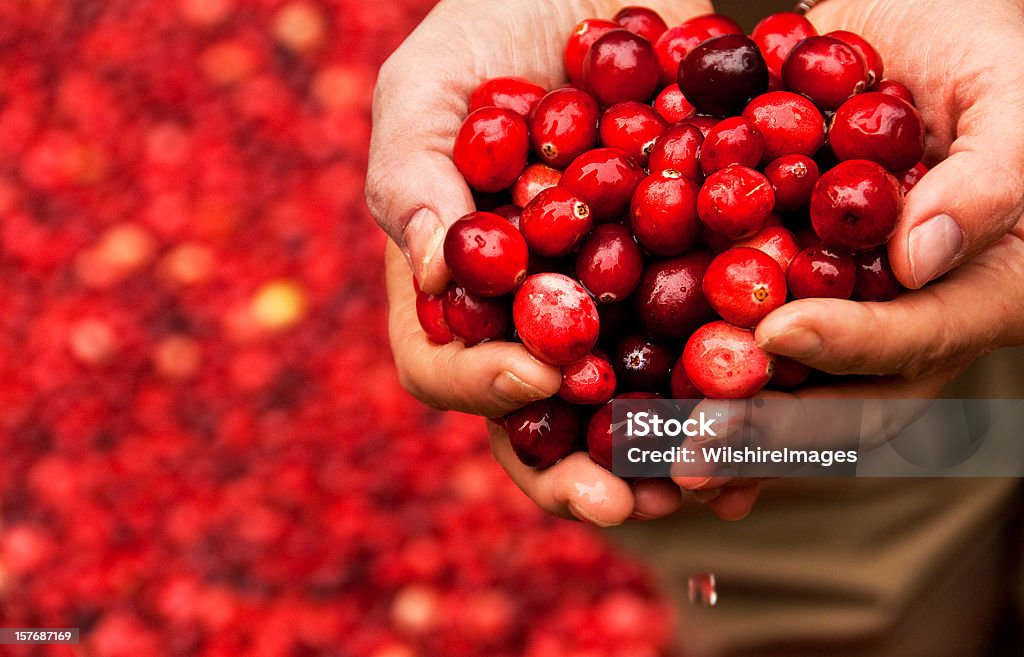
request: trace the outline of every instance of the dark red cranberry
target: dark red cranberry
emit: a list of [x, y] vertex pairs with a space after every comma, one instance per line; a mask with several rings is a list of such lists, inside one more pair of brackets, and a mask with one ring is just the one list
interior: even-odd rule
[[698, 185], [673, 169], [664, 169], [645, 178], [636, 189], [632, 200], [630, 213], [632, 230], [638, 242], [654, 255], [663, 256], [675, 256], [690, 250], [699, 239], [701, 223], [697, 215], [697, 203]]
[[621, 339], [615, 350], [613, 364], [620, 387], [625, 390], [652, 392], [659, 392], [667, 387], [671, 368], [676, 357], [664, 346], [650, 341], [639, 335], [632, 335]]
[[913, 106], [893, 96], [877, 92], [870, 92], [851, 98], [838, 109], [832, 120], [829, 135], [830, 147], [839, 160], [865, 159], [877, 162], [894, 173], [903, 172], [915, 166], [924, 156], [925, 136], [924, 123], [920, 114]]
[[861, 57], [865, 64], [867, 72], [867, 89], [871, 88], [881, 81], [884, 70], [884, 63], [882, 58], [874, 47], [863, 37], [855, 33], [843, 30], [836, 30], [825, 35], [841, 40], [854, 48]]
[[643, 170], [623, 151], [613, 148], [598, 148], [584, 153], [574, 160], [564, 171], [559, 185], [567, 188], [582, 198], [589, 206], [595, 222], [599, 223], [621, 219], [627, 212], [634, 191], [644, 176]]
[[599, 108], [593, 97], [579, 89], [569, 87], [553, 90], [541, 99], [530, 123], [532, 147], [542, 161], [553, 167], [563, 168], [581, 154], [594, 147], [598, 137]]
[[712, 258], [710, 254], [700, 251], [695, 251], [686, 255], [652, 264], [645, 272], [636, 293], [634, 303], [641, 325], [646, 333], [655, 339], [678, 340], [712, 317], [711, 308], [704, 296], [702, 289], [702, 281]]
[[823, 110], [834, 110], [850, 97], [864, 91], [867, 86], [867, 70], [863, 59], [853, 47], [841, 40], [826, 36], [808, 37], [796, 45], [787, 57], [783, 67], [783, 82], [788, 90], [805, 95]]
[[577, 411], [570, 403], [558, 398], [549, 398], [534, 402], [505, 416], [502, 421], [514, 452], [521, 462], [527, 466], [542, 469], [548, 468], [575, 451], [580, 433], [580, 426]]
[[918, 163], [917, 165], [897, 177], [902, 192], [906, 195], [917, 185], [920, 180], [930, 169], [922, 163]]
[[520, 208], [524, 207], [539, 193], [545, 189], [556, 186], [561, 178], [561, 171], [540, 163], [528, 165], [512, 188], [512, 200], [514, 205]]
[[703, 136], [706, 137], [710, 131], [712, 129], [721, 121], [720, 117], [707, 116], [703, 115], [694, 115], [682, 121], [681, 124], [689, 125], [698, 128]]
[[754, 234], [763, 227], [774, 206], [774, 194], [771, 184], [763, 174], [751, 168], [739, 166], [729, 166], [714, 173], [707, 178], [697, 197], [697, 209], [701, 221], [711, 229], [732, 239], [740, 239]]
[[812, 246], [800, 252], [793, 260], [787, 273], [787, 281], [790, 294], [796, 299], [811, 298], [830, 298], [849, 299], [853, 292], [856, 276], [856, 268], [853, 256], [825, 246]]
[[474, 296], [493, 297], [511, 293], [525, 278], [529, 255], [523, 235], [504, 218], [496, 214], [485, 212], [474, 212], [463, 217], [450, 226], [444, 240], [444, 257], [454, 279]]
[[810, 100], [797, 94], [783, 91], [766, 93], [753, 100], [743, 112], [743, 116], [752, 122], [760, 131], [765, 142], [764, 162], [774, 160], [784, 155], [795, 154], [814, 156], [825, 142], [826, 130], [825, 122], [821, 113]]
[[897, 81], [891, 80], [883, 80], [877, 84], [876, 92], [893, 96], [901, 99], [913, 106], [916, 106], [915, 100], [911, 91], [903, 84]]
[[769, 16], [758, 23], [751, 34], [751, 38], [758, 46], [763, 54], [770, 73], [776, 78], [781, 79], [783, 63], [790, 52], [800, 41], [812, 36], [817, 36], [818, 32], [805, 16], [791, 12], [781, 12]]
[[554, 273], [542, 273], [528, 277], [516, 293], [512, 308], [513, 319], [518, 335], [529, 352], [542, 361], [555, 365], [565, 365], [578, 361], [591, 351], [597, 341], [599, 330], [599, 319], [595, 303], [579, 283], [565, 275]]
[[508, 76], [489, 79], [476, 88], [470, 98], [469, 112], [485, 107], [498, 107], [512, 110], [521, 115], [525, 119], [529, 119], [540, 100], [547, 93], [544, 88], [519, 77]]
[[856, 251], [865, 250], [885, 244], [895, 230], [902, 205], [902, 196], [897, 180], [878, 164], [865, 160], [848, 160], [839, 164], [821, 176], [813, 192], [810, 205], [810, 215], [815, 232], [827, 244], [843, 247]]
[[707, 30], [686, 23], [673, 27], [664, 32], [654, 44], [661, 72], [661, 83], [666, 86], [677, 82], [680, 62], [697, 46], [711, 37]]
[[887, 301], [893, 299], [904, 289], [892, 271], [885, 247], [855, 255], [856, 271], [856, 280], [853, 293], [853, 299], [860, 301]]
[[659, 395], [651, 393], [626, 393], [616, 397], [599, 408], [591, 418], [588, 424], [587, 433], [587, 446], [589, 455], [592, 461], [610, 471], [613, 466], [613, 403], [617, 400], [640, 399], [659, 399]]
[[679, 124], [670, 126], [656, 142], [649, 155], [648, 162], [648, 167], [652, 174], [667, 169], [672, 169], [693, 180], [698, 181], [703, 178], [699, 163], [699, 157], [702, 145], [705, 139], [702, 133], [696, 126]]
[[610, 223], [596, 226], [581, 246], [576, 262], [576, 276], [591, 294], [601, 303], [611, 303], [625, 299], [635, 290], [640, 280], [644, 266], [642, 253], [629, 229], [620, 224]]
[[714, 254], [720, 253], [732, 247], [736, 242], [736, 240], [716, 232], [704, 225], [702, 228], [700, 243]]
[[461, 340], [469, 347], [488, 340], [504, 338], [508, 332], [510, 316], [508, 300], [504, 298], [485, 298], [472, 295], [462, 286], [454, 285], [449, 287], [443, 302], [443, 312], [444, 320], [455, 337]]
[[717, 116], [728, 116], [739, 113], [751, 99], [765, 92], [768, 86], [768, 72], [763, 58], [755, 43], [747, 37], [736, 34], [729, 34], [707, 40], [697, 46], [681, 62], [677, 81], [685, 97], [701, 113]]
[[649, 41], [625, 29], [619, 29], [606, 32], [594, 42], [584, 59], [584, 83], [602, 105], [609, 106], [626, 101], [648, 102], [655, 95], [660, 77], [660, 70], [654, 48]]
[[670, 385], [671, 395], [673, 399], [698, 400], [705, 398], [703, 394], [690, 380], [686, 373], [682, 353], [673, 367], [670, 378]]
[[653, 44], [669, 28], [660, 15], [650, 8], [639, 6], [627, 6], [619, 10], [612, 19], [629, 31], [646, 39]]
[[579, 86], [584, 84], [584, 60], [592, 44], [602, 35], [621, 26], [613, 21], [594, 18], [588, 18], [577, 24], [570, 35], [564, 53], [564, 63], [567, 76], [572, 84]]
[[454, 143], [453, 159], [458, 169], [470, 186], [481, 192], [496, 192], [512, 186], [525, 167], [529, 145], [528, 128], [524, 119], [516, 111], [495, 107], [486, 107], [471, 113], [462, 124]]
[[701, 166], [705, 174], [709, 174], [731, 165], [739, 165], [751, 168], [757, 167], [762, 158], [764, 150], [764, 141], [759, 130], [747, 119], [738, 116], [725, 119], [709, 131], [703, 143], [699, 157]]
[[673, 82], [661, 91], [654, 102], [654, 108], [663, 119], [669, 124], [674, 124], [684, 120], [694, 115], [696, 110], [684, 97], [677, 83]]
[[564, 187], [552, 187], [542, 191], [523, 209], [520, 220], [520, 228], [530, 251], [546, 257], [559, 257], [569, 254], [576, 248], [591, 229], [593, 221], [589, 207], [580, 197]]
[[682, 24], [691, 27], [707, 31], [710, 37], [715, 37], [730, 34], [743, 34], [744, 30], [735, 20], [724, 15], [711, 13], [697, 16], [689, 19]]
[[557, 395], [572, 404], [585, 405], [594, 405], [603, 404], [613, 398], [617, 385], [617, 379], [611, 363], [605, 358], [591, 353], [579, 361], [562, 367], [562, 383]]
[[443, 303], [443, 296], [428, 294], [417, 289], [416, 304], [417, 315], [420, 325], [430, 340], [437, 344], [447, 344], [455, 339], [444, 318]]
[[518, 230], [522, 207], [514, 204], [506, 204], [495, 207], [492, 211], [493, 213], [503, 217], [505, 219], [514, 227]]
[[807, 381], [813, 371], [811, 367], [790, 358], [781, 356], [776, 358], [772, 377], [769, 382], [769, 386], [777, 388], [790, 389], [795, 388]]
[[774, 258], [759, 250], [747, 247], [735, 247], [722, 252], [710, 264], [705, 274], [702, 285], [704, 295], [714, 310], [724, 319], [733, 325], [745, 328], [753, 328], [767, 315], [784, 304], [786, 299], [786, 275]]
[[815, 160], [805, 155], [794, 154], [780, 157], [769, 163], [764, 169], [764, 173], [771, 183], [775, 194], [775, 210], [779, 212], [791, 212], [806, 207], [809, 203], [813, 189], [819, 177], [819, 170]]
[[603, 146], [618, 148], [634, 159], [638, 163], [643, 164], [647, 162], [648, 156], [656, 141], [667, 127], [665, 120], [649, 105], [628, 101], [609, 107], [601, 116], [599, 127], [600, 140]]
[[746, 398], [752, 397], [766, 385], [772, 376], [775, 357], [761, 349], [757, 344], [752, 331], [733, 326], [722, 320], [703, 325], [687, 341], [682, 358], [686, 374], [693, 384], [707, 397], [719, 399]]
[[782, 226], [771, 225], [763, 228], [755, 235], [735, 243], [735, 247], [748, 247], [757, 249], [772, 257], [785, 273], [787, 271], [792, 260], [802, 249], [791, 231]]

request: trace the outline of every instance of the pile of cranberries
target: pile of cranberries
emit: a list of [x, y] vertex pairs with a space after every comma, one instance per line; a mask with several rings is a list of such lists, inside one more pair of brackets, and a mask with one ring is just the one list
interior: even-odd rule
[[879, 301], [891, 299], [901, 290], [885, 255], [907, 192], [924, 173], [924, 124], [905, 85], [883, 78], [883, 60], [861, 36], [841, 30], [820, 36], [806, 17], [783, 12], [764, 19], [748, 37], [731, 18], [703, 15], [671, 28], [651, 9], [628, 6], [610, 20], [586, 19], [574, 27], [564, 50], [566, 85], [549, 91], [518, 77], [486, 80], [473, 92], [453, 149], [455, 163], [475, 193], [478, 209], [450, 226], [443, 249], [454, 282], [443, 295], [418, 294], [420, 324], [437, 343], [459, 340], [470, 346], [486, 340], [519, 340], [534, 357], [563, 369], [563, 384], [556, 397], [529, 405], [503, 419], [521, 461], [541, 469], [582, 448], [599, 464], [610, 466], [610, 400], [632, 396], [746, 398], [767, 386], [791, 389], [813, 374], [805, 365], [767, 353], [755, 343], [753, 330], [764, 317], [790, 300], [817, 297]]

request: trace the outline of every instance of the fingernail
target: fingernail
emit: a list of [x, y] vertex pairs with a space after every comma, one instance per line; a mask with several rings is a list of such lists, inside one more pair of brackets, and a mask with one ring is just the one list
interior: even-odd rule
[[571, 502], [567, 506], [571, 514], [581, 521], [603, 528], [611, 527], [614, 524], [605, 522], [596, 518], [588, 513], [582, 508]]
[[766, 350], [776, 354], [797, 358], [807, 358], [812, 357], [820, 353], [823, 347], [823, 340], [817, 332], [803, 327], [792, 327], [783, 330], [775, 335], [768, 338], [760, 346]]
[[964, 235], [960, 227], [954, 219], [948, 215], [939, 215], [914, 228], [911, 232], [909, 240], [909, 254], [912, 277], [917, 287], [922, 286], [947, 271], [963, 246]]
[[404, 237], [414, 275], [421, 284], [428, 272], [431, 264], [438, 256], [442, 248], [445, 233], [445, 229], [439, 217], [431, 210], [427, 208], [421, 208], [413, 214], [404, 232]]
[[550, 396], [532, 385], [524, 381], [510, 371], [502, 371], [494, 379], [491, 386], [492, 393], [499, 398], [516, 403], [535, 401]]
[[704, 490], [699, 490], [693, 491], [693, 495], [698, 502], [705, 504], [715, 499], [720, 496], [722, 492], [722, 488], [714, 488], [716, 489]]

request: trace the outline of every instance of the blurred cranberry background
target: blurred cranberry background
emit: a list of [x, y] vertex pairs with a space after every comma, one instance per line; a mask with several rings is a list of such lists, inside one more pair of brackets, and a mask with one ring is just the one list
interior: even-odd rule
[[0, 627], [80, 627], [83, 643], [76, 647], [0, 647], [0, 655], [175, 656], [281, 656], [660, 655], [670, 642], [672, 614], [646, 572], [582, 526], [545, 517], [493, 465], [479, 419], [427, 411], [399, 389], [386, 343], [381, 267], [383, 237], [366, 212], [362, 193], [370, 126], [370, 101], [377, 67], [432, 4], [414, 0], [4, 0], [0, 10]]

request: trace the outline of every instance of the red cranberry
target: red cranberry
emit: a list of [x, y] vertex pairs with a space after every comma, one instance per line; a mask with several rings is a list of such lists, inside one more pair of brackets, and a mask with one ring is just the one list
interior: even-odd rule
[[693, 180], [698, 181], [703, 178], [699, 163], [699, 154], [705, 138], [699, 129], [691, 125], [680, 125], [669, 126], [656, 142], [650, 153], [648, 161], [648, 167], [652, 174], [667, 169], [672, 169]]
[[759, 250], [747, 247], [737, 247], [726, 250], [713, 260], [706, 271], [702, 285], [704, 295], [714, 310], [724, 319], [734, 325], [745, 328], [752, 328], [771, 312], [786, 302], [786, 275], [774, 258]]
[[529, 119], [540, 100], [546, 93], [545, 89], [522, 78], [509, 76], [489, 79], [476, 88], [470, 98], [469, 112], [485, 107], [498, 107], [511, 110], [521, 115], [525, 119]]
[[642, 253], [629, 230], [621, 224], [610, 223], [596, 226], [581, 247], [576, 262], [576, 276], [591, 294], [601, 303], [610, 303], [623, 300], [633, 293], [640, 280], [644, 266]]
[[520, 232], [501, 216], [486, 212], [474, 212], [463, 217], [450, 226], [444, 240], [444, 256], [455, 280], [473, 295], [485, 297], [494, 297], [510, 293], [525, 279], [528, 260], [527, 243]]
[[788, 90], [805, 95], [823, 110], [834, 110], [850, 97], [863, 91], [867, 85], [867, 71], [864, 61], [853, 47], [838, 39], [826, 36], [813, 36], [798, 43], [787, 57], [783, 67], [783, 82]]
[[678, 340], [712, 317], [711, 308], [702, 292], [702, 281], [712, 258], [706, 252], [696, 251], [680, 257], [655, 263], [645, 271], [634, 299], [636, 313], [645, 332], [656, 339]]
[[876, 89], [877, 92], [893, 96], [901, 99], [913, 106], [916, 106], [915, 100], [911, 91], [903, 84], [897, 81], [891, 80], [882, 80], [878, 85]]
[[684, 97], [677, 83], [673, 82], [661, 91], [654, 102], [654, 108], [667, 123], [672, 124], [682, 121], [694, 115], [696, 110]]
[[644, 177], [643, 170], [621, 150], [613, 148], [597, 148], [582, 154], [571, 163], [563, 173], [560, 185], [572, 191], [583, 199], [591, 209], [594, 219], [598, 223], [617, 220], [626, 214], [634, 191]]
[[676, 357], [664, 346], [651, 342], [639, 335], [631, 335], [622, 339], [616, 347], [613, 363], [618, 382], [623, 389], [636, 391], [657, 392], [667, 387], [671, 368]]
[[752, 122], [760, 131], [765, 142], [764, 161], [771, 161], [784, 155], [795, 154], [814, 156], [825, 142], [826, 126], [821, 113], [810, 100], [797, 94], [783, 91], [766, 93], [753, 100], [743, 112], [743, 116]]
[[758, 166], [762, 158], [764, 150], [764, 141], [759, 130], [747, 119], [738, 116], [724, 119], [708, 132], [701, 149], [699, 160], [705, 174], [709, 174], [731, 165], [739, 165], [751, 168]]
[[481, 192], [496, 192], [511, 186], [525, 168], [529, 146], [528, 128], [524, 119], [513, 110], [487, 106], [471, 113], [463, 123], [456, 138], [453, 155], [456, 166], [470, 186]]
[[884, 244], [894, 232], [902, 206], [902, 197], [897, 180], [878, 164], [865, 160], [847, 160], [822, 175], [815, 187], [810, 204], [810, 215], [815, 232], [825, 243], [855, 250], [866, 250]]
[[543, 361], [555, 365], [566, 365], [579, 360], [589, 353], [597, 341], [599, 330], [599, 320], [596, 305], [579, 283], [565, 275], [553, 273], [542, 273], [528, 277], [515, 295], [512, 309], [513, 319], [518, 335], [531, 354]]
[[631, 228], [638, 242], [650, 252], [659, 256], [672, 256], [681, 254], [691, 249], [699, 239], [701, 223], [697, 215], [697, 203], [698, 185], [671, 168], [646, 177], [635, 190], [631, 205]]
[[792, 232], [784, 226], [765, 226], [755, 235], [735, 243], [735, 247], [748, 247], [757, 249], [772, 257], [785, 273], [787, 271], [793, 258], [802, 250]]
[[906, 195], [913, 189], [924, 175], [928, 172], [929, 168], [922, 163], [918, 163], [917, 165], [905, 172], [897, 178], [902, 192]]
[[639, 399], [659, 399], [659, 395], [651, 393], [627, 393], [618, 396], [599, 408], [591, 418], [588, 424], [587, 433], [587, 444], [589, 456], [593, 462], [610, 471], [613, 466], [613, 403], [618, 400]]
[[527, 205], [523, 209], [520, 220], [522, 234], [531, 252], [548, 257], [560, 257], [568, 254], [575, 249], [591, 229], [593, 222], [588, 205], [578, 196], [565, 187], [552, 187], [542, 191]]
[[685, 97], [699, 112], [716, 116], [727, 116], [739, 113], [751, 99], [765, 92], [768, 86], [768, 72], [763, 58], [755, 43], [745, 36], [733, 34], [711, 38], [697, 46], [683, 59], [679, 68], [678, 83]]
[[747, 398], [753, 396], [765, 386], [772, 376], [775, 357], [761, 349], [757, 344], [752, 331], [733, 326], [722, 320], [703, 325], [687, 341], [682, 358], [686, 374], [693, 384], [707, 397], [720, 399]]
[[649, 41], [625, 29], [611, 30], [601, 36], [593, 43], [584, 60], [584, 83], [602, 105], [609, 106], [626, 101], [649, 101], [655, 94], [660, 77], [660, 70], [653, 47]]
[[764, 56], [769, 71], [774, 78], [781, 78], [783, 64], [790, 51], [801, 41], [812, 36], [817, 36], [817, 31], [807, 18], [802, 15], [791, 12], [781, 12], [769, 16], [764, 19], [756, 26], [751, 34], [751, 38], [759, 47]]
[[581, 154], [594, 147], [597, 141], [599, 109], [593, 97], [579, 89], [568, 87], [550, 91], [539, 103], [530, 124], [533, 149], [543, 161], [553, 167], [563, 168]]
[[849, 299], [853, 292], [856, 276], [856, 269], [853, 256], [824, 246], [812, 246], [800, 252], [791, 263], [787, 275], [789, 292], [795, 299], [812, 298], [830, 298]]
[[416, 303], [417, 315], [420, 325], [430, 340], [437, 344], [446, 344], [454, 340], [452, 333], [444, 319], [443, 300], [441, 296], [430, 294], [417, 290]]
[[774, 194], [771, 184], [763, 174], [747, 167], [729, 166], [714, 173], [706, 180], [697, 197], [697, 209], [701, 221], [711, 229], [732, 239], [740, 239], [752, 235], [762, 228], [774, 206]]
[[580, 432], [579, 418], [576, 409], [569, 403], [559, 398], [549, 398], [534, 402], [505, 416], [502, 420], [514, 452], [523, 464], [540, 469], [548, 468], [575, 451]]
[[512, 204], [506, 204], [495, 207], [492, 212], [504, 218], [514, 227], [519, 231], [519, 224], [522, 208], [521, 206]]
[[870, 89], [876, 84], [881, 81], [884, 70], [884, 62], [878, 52], [867, 40], [855, 33], [843, 30], [836, 30], [825, 35], [840, 40], [851, 46], [861, 57], [865, 64], [867, 72], [867, 80], [866, 87]]
[[791, 212], [806, 207], [809, 203], [813, 189], [819, 177], [819, 168], [813, 159], [805, 155], [794, 154], [783, 156], [774, 160], [767, 165], [764, 170], [765, 175], [771, 183], [775, 194], [775, 210], [781, 212]]
[[510, 317], [507, 299], [478, 297], [469, 293], [464, 287], [453, 285], [448, 290], [443, 302], [443, 313], [444, 319], [454, 336], [470, 346], [489, 340], [503, 338], [508, 331]]
[[606, 359], [591, 353], [579, 361], [562, 367], [562, 383], [558, 393], [561, 398], [573, 404], [584, 405], [596, 405], [603, 404], [612, 398], [616, 390], [617, 382], [614, 370], [610, 362]]
[[787, 389], [796, 388], [805, 382], [810, 376], [812, 372], [812, 368], [800, 362], [787, 357], [777, 357], [774, 364], [774, 371], [771, 379], [768, 385], [772, 387]]
[[714, 37], [731, 34], [735, 34], [739, 35], [745, 33], [742, 28], [735, 20], [724, 15], [711, 13], [697, 16], [689, 19], [682, 24], [684, 25], [707, 31], [710, 37]]
[[512, 188], [512, 199], [515, 207], [523, 208], [539, 193], [545, 189], [556, 186], [561, 178], [561, 171], [540, 163], [534, 163], [527, 167]]
[[891, 268], [885, 247], [855, 255], [856, 271], [856, 280], [853, 292], [853, 299], [860, 301], [887, 301], [893, 299], [904, 289], [897, 279]]
[[672, 399], [697, 400], [703, 399], [704, 395], [690, 380], [686, 373], [682, 354], [671, 370], [670, 385]]
[[684, 23], [684, 24], [670, 28], [662, 34], [654, 44], [661, 72], [661, 84], [666, 85], [676, 83], [680, 63], [696, 46], [712, 37], [705, 29]]
[[915, 166], [924, 155], [925, 128], [921, 115], [914, 107], [896, 97], [878, 92], [871, 92], [854, 97], [840, 107], [833, 118], [829, 134], [830, 145], [836, 157], [840, 160], [862, 159], [875, 161], [893, 172], [903, 172]]
[[668, 28], [666, 23], [658, 13], [646, 7], [638, 6], [628, 6], [619, 10], [612, 19], [631, 32], [644, 38], [653, 44]]
[[584, 60], [592, 44], [602, 35], [621, 26], [613, 21], [594, 18], [588, 18], [577, 24], [570, 35], [564, 53], [564, 63], [567, 76], [572, 84], [579, 86], [584, 84]]
[[640, 164], [646, 164], [649, 153], [658, 138], [667, 127], [663, 118], [649, 105], [628, 101], [614, 105], [606, 110], [600, 119], [599, 132], [602, 145], [620, 149]]

